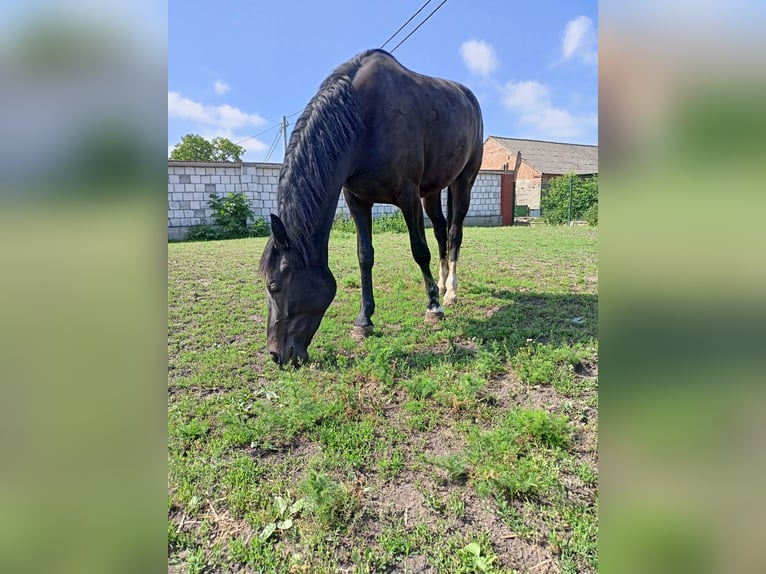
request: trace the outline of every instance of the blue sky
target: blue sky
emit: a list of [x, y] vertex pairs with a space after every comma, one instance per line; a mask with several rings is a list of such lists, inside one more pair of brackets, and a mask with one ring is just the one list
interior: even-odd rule
[[[246, 148], [246, 161], [264, 161], [273, 142], [277, 143], [269, 161], [281, 162], [284, 148], [277, 129], [283, 115], [289, 116], [288, 135], [297, 117], [324, 78], [339, 64], [366, 49], [381, 46], [426, 0], [392, 1], [345, 0], [299, 1], [170, 0], [168, 4], [168, 143], [169, 149], [187, 133], [197, 133], [206, 137], [225, 136]], [[557, 1], [517, 2], [509, 0], [448, 0], [424, 25], [392, 53], [405, 66], [421, 73], [459, 81], [473, 90], [482, 106], [486, 134], [588, 144], [598, 144], [597, 1]], [[442, 1], [434, 0], [386, 47], [389, 51]]]

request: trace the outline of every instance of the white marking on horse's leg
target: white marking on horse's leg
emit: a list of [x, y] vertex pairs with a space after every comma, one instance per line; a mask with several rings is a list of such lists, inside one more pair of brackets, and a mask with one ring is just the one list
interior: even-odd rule
[[431, 309], [426, 309], [425, 320], [427, 323], [434, 324], [440, 322], [444, 317], [444, 312], [441, 306], [436, 307]]
[[446, 283], [446, 293], [443, 301], [445, 305], [450, 305], [455, 303], [457, 299], [457, 293], [458, 281], [456, 271], [456, 262], [452, 260], [449, 264], [449, 274]]
[[444, 295], [446, 291], [446, 287], [449, 270], [447, 257], [440, 259], [440, 268], [438, 284], [439, 291], [440, 295]]

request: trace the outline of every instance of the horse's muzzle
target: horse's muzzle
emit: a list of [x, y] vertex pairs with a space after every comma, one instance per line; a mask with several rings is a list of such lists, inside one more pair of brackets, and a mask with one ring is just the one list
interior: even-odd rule
[[296, 367], [308, 362], [309, 356], [305, 348], [299, 348], [294, 345], [290, 345], [283, 353], [275, 350], [269, 350], [271, 360], [281, 366], [289, 364]]

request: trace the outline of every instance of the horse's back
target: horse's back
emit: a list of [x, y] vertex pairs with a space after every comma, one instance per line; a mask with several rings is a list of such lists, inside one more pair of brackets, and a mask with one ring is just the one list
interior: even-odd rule
[[477, 172], [481, 161], [483, 142], [483, 125], [478, 101], [468, 88], [456, 82], [422, 75], [407, 69], [385, 51], [373, 50], [364, 55], [352, 81], [357, 95], [361, 118], [365, 126], [365, 134], [357, 160], [356, 171], [370, 178], [375, 174], [384, 183], [386, 179], [414, 178], [423, 191], [438, 191], [451, 183], [464, 171]]

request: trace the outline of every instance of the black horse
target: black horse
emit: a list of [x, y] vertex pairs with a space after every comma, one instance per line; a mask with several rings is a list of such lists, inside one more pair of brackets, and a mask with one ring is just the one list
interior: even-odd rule
[[[446, 306], [456, 301], [456, 264], [462, 239], [463, 222], [469, 207], [470, 192], [483, 158], [483, 124], [478, 101], [467, 87], [451, 81], [424, 76], [408, 70], [384, 50], [368, 50], [341, 65], [328, 76], [297, 121], [288, 146], [278, 185], [278, 215], [271, 214], [271, 235], [261, 259], [260, 270], [267, 283], [268, 313], [267, 341], [271, 357], [278, 364], [308, 360], [307, 349], [336, 292], [336, 283], [328, 265], [328, 242], [341, 188], [357, 228], [358, 256], [361, 272], [362, 300], [360, 313], [353, 325], [356, 335], [369, 336], [375, 307], [372, 283], [373, 252], [372, 237], [372, 204], [387, 203], [400, 207], [408, 227], [412, 255], [422, 271], [428, 300], [426, 319], [433, 322], [444, 317], [438, 300], [441, 291]], [[439, 249], [440, 269], [438, 287], [429, 269], [430, 255], [425, 236], [421, 202], [432, 223]], [[441, 209], [441, 190], [448, 188], [446, 221]]]

